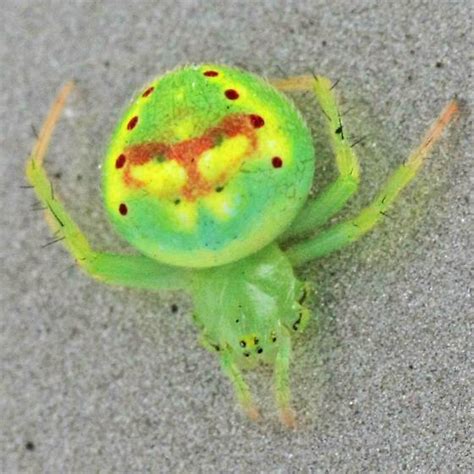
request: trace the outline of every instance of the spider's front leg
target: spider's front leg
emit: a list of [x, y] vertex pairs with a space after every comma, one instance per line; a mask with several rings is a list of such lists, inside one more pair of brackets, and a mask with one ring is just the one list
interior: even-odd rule
[[254, 402], [248, 385], [244, 379], [241, 371], [233, 359], [231, 352], [226, 349], [224, 349], [220, 358], [221, 366], [223, 371], [229, 378], [233, 384], [237, 398], [242, 408], [249, 418], [254, 421], [258, 421], [260, 418], [260, 414]]
[[275, 361], [274, 384], [275, 382], [275, 397], [281, 423], [290, 428], [295, 428], [296, 424], [295, 415], [293, 410], [290, 405], [291, 393], [289, 386], [289, 370], [291, 355], [291, 339], [288, 331], [282, 331], [279, 341], [279, 346]]
[[332, 149], [335, 155], [339, 175], [335, 182], [330, 185], [314, 201], [309, 201], [296, 218], [287, 232], [283, 234], [279, 241], [283, 242], [291, 238], [301, 236], [312, 231], [317, 227], [324, 225], [331, 217], [341, 210], [350, 197], [356, 192], [359, 182], [359, 164], [355, 153], [345, 134], [335, 95], [333, 91], [334, 86], [329, 79], [321, 76], [301, 76], [292, 78], [272, 81], [275, 86], [281, 90], [288, 91], [313, 89], [322, 111], [326, 119], [327, 128]]
[[97, 252], [91, 248], [87, 239], [73, 220], [57, 196], [44, 168], [43, 161], [53, 131], [67, 98], [74, 86], [72, 81], [63, 87], [54, 102], [41, 130], [37, 141], [26, 166], [26, 175], [45, 211], [47, 221], [56, 236], [55, 242], [61, 240], [72, 254], [76, 261], [87, 273], [103, 282], [127, 286], [153, 289], [170, 288], [183, 288], [187, 287], [188, 276], [186, 271], [176, 267], [160, 264], [151, 259], [141, 255], [125, 255]]
[[352, 219], [340, 223], [320, 233], [315, 237], [290, 246], [286, 251], [287, 256], [294, 265], [299, 265], [312, 259], [324, 256], [345, 246], [357, 240], [369, 231], [384, 217], [387, 210], [394, 201], [400, 192], [416, 175], [432, 147], [440, 138], [444, 130], [457, 114], [459, 109], [457, 101], [452, 99], [442, 111], [427, 133], [419, 146], [410, 155], [406, 162], [401, 165], [388, 179], [373, 202]]

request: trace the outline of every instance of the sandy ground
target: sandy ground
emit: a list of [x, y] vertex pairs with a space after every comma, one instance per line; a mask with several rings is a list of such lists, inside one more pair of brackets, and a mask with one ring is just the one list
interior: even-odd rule
[[[469, 366], [472, 265], [472, 215], [471, 210], [472, 146], [470, 114], [472, 82], [472, 8], [467, 1], [257, 2], [199, 1], [3, 1], [0, 13], [1, 94], [0, 171], [1, 219], [0, 392], [0, 472], [27, 472], [402, 472], [473, 472], [468, 440], [472, 437], [468, 414], [471, 395]], [[252, 425], [236, 408], [232, 390], [213, 356], [200, 348], [190, 318], [193, 303], [181, 292], [155, 293], [114, 288], [95, 283], [71, 265], [71, 258], [59, 244], [41, 248], [51, 237], [40, 213], [31, 211], [34, 200], [31, 190], [22, 189], [24, 163], [34, 140], [32, 126], [38, 128], [59, 86], [72, 77], [79, 83], [55, 136], [46, 162], [56, 189], [97, 249], [126, 249], [109, 226], [101, 204], [99, 166], [114, 124], [132, 94], [153, 76], [181, 64], [207, 61], [229, 63], [272, 78], [315, 71], [340, 80], [337, 90], [344, 104], [346, 127], [353, 137], [368, 136], [358, 149], [363, 173], [360, 194], [344, 212], [348, 216], [370, 200], [389, 172], [400, 164], [448, 99], [457, 93], [465, 103], [460, 120], [449, 130], [414, 184], [404, 193], [382, 226], [354, 246], [303, 268], [299, 273], [317, 286], [316, 317], [306, 334], [296, 342], [291, 382], [300, 426], [294, 433], [279, 427], [271, 396], [271, 375], [266, 369], [247, 376], [263, 409], [264, 422]], [[294, 99], [313, 128], [318, 158], [316, 189], [334, 177], [334, 167], [321, 126], [322, 120], [311, 94], [294, 94]]]

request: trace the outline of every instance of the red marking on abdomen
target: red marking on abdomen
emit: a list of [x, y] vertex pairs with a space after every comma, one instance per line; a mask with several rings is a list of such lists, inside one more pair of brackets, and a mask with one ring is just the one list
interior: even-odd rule
[[120, 214], [124, 216], [128, 213], [128, 209], [126, 205], [127, 204], [121, 203], [119, 206], [119, 210]]
[[142, 97], [147, 97], [154, 91], [154, 87], [152, 86], [150, 86], [150, 87], [146, 89], [144, 93], [143, 92]]
[[213, 185], [206, 180], [200, 173], [198, 167], [199, 160], [203, 153], [213, 148], [219, 140], [240, 135], [246, 136], [250, 144], [250, 150], [249, 154], [257, 148], [257, 138], [253, 123], [252, 116], [244, 115], [229, 115], [222, 120], [219, 125], [211, 128], [201, 136], [189, 139], [172, 145], [164, 143], [153, 142], [135, 145], [125, 150], [127, 158], [123, 177], [126, 185], [130, 187], [143, 187], [147, 184], [131, 176], [131, 167], [144, 165], [155, 158], [160, 157], [166, 160], [174, 160], [186, 170], [187, 176], [187, 181], [181, 192], [183, 197], [190, 201], [194, 201], [200, 196], [205, 195], [213, 190]]
[[274, 168], [281, 168], [283, 164], [283, 162], [281, 158], [277, 156], [276, 156], [272, 158], [272, 164]]
[[126, 161], [126, 157], [124, 154], [120, 154], [116, 161], [115, 165], [117, 169], [119, 169], [123, 167]]
[[133, 129], [134, 129], [137, 124], [138, 120], [138, 116], [135, 116], [131, 118], [127, 124], [127, 128], [129, 131]]

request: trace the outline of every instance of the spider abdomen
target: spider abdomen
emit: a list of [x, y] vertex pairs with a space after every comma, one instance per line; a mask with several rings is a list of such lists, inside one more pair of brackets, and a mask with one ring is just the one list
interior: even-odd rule
[[314, 153], [310, 133], [304, 121], [288, 99], [262, 79], [238, 69], [214, 65], [201, 65], [174, 70], [148, 84], [125, 113], [111, 141], [104, 165], [104, 195], [106, 207], [117, 230], [133, 245], [146, 255], [169, 264], [190, 267], [209, 267], [231, 262], [255, 252], [274, 240], [289, 224], [304, 202], [311, 186], [314, 169]]

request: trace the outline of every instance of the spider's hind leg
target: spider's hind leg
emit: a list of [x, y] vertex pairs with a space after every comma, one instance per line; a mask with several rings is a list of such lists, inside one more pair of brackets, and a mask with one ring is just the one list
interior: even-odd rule
[[63, 109], [67, 98], [75, 85], [70, 81], [62, 88], [53, 104], [41, 130], [34, 148], [26, 164], [26, 177], [34, 189], [41, 206], [45, 211], [45, 217], [55, 236], [55, 240], [49, 243], [62, 241], [80, 267], [93, 277], [107, 283], [133, 287], [155, 289], [182, 288], [188, 286], [188, 272], [183, 269], [162, 264], [142, 255], [123, 255], [104, 252], [97, 252], [92, 249], [87, 238], [82, 232], [55, 192], [44, 167], [44, 159], [53, 131]]
[[300, 76], [272, 82], [279, 90], [302, 90], [313, 89], [322, 111], [326, 119], [327, 129], [332, 149], [335, 155], [339, 175], [335, 182], [329, 185], [316, 199], [309, 201], [296, 218], [287, 232], [283, 234], [280, 240], [283, 242], [287, 239], [304, 235], [323, 225], [342, 208], [351, 196], [356, 192], [359, 182], [359, 164], [355, 153], [346, 135], [338, 108], [336, 98], [333, 90], [334, 86], [328, 78], [320, 76]]
[[324, 256], [357, 240], [369, 231], [386, 215], [386, 211], [396, 198], [401, 190], [415, 177], [432, 147], [440, 138], [445, 128], [452, 120], [458, 111], [458, 102], [453, 99], [446, 106], [426, 134], [420, 145], [412, 152], [406, 162], [399, 167], [388, 179], [373, 202], [361, 211], [359, 215], [349, 220], [340, 223], [320, 233], [315, 237], [291, 246], [285, 251], [293, 265], [299, 265], [312, 259]]

